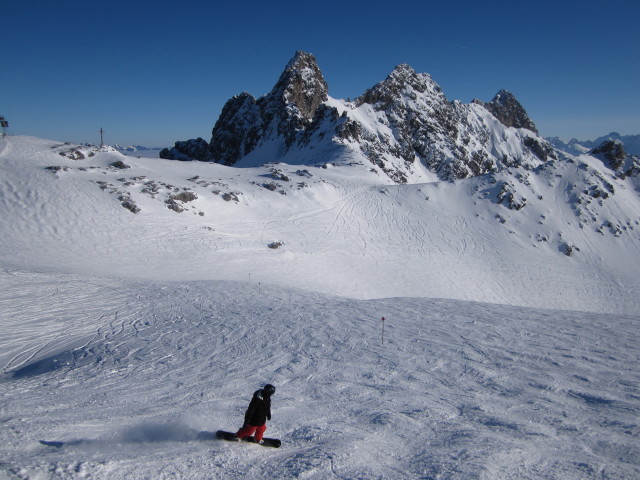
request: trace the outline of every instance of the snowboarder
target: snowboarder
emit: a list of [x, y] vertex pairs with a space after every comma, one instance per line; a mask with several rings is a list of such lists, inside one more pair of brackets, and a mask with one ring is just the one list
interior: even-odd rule
[[253, 395], [253, 397], [245, 414], [243, 427], [235, 434], [240, 440], [254, 435], [255, 442], [260, 443], [266, 430], [266, 421], [271, 419], [271, 397], [275, 392], [275, 387], [268, 383], [264, 388], [256, 391]]

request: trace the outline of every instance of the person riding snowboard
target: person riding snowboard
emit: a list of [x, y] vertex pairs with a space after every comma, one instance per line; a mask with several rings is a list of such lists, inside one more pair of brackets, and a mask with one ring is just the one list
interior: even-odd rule
[[265, 387], [254, 392], [252, 399], [245, 414], [243, 427], [235, 434], [240, 440], [255, 434], [254, 439], [258, 444], [261, 441], [266, 430], [266, 421], [271, 419], [271, 397], [275, 392], [275, 387], [269, 383]]

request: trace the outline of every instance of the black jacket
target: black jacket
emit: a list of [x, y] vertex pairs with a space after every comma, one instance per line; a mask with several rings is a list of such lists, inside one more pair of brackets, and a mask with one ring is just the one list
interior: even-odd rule
[[247, 424], [255, 426], [261, 426], [266, 423], [267, 419], [271, 420], [271, 400], [268, 394], [262, 390], [258, 390], [254, 393], [253, 397], [245, 414], [245, 425]]

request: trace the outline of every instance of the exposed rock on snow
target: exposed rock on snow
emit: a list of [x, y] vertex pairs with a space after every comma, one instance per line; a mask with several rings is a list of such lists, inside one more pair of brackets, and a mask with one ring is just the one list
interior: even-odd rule
[[197, 195], [193, 192], [189, 191], [185, 191], [183, 192], [175, 195], [171, 195], [172, 200], [177, 200], [182, 202], [185, 203], [193, 201], [197, 199]]
[[61, 156], [74, 160], [82, 160], [93, 157], [96, 153], [115, 152], [116, 148], [106, 145], [100, 146], [90, 145], [92, 144], [75, 145], [70, 142], [66, 142], [62, 144], [53, 144], [50, 148]]
[[574, 245], [568, 244], [569, 243], [564, 243], [560, 245], [560, 251], [566, 255], [567, 256], [571, 256], [577, 251], [579, 253], [580, 249]]
[[526, 198], [522, 197], [517, 197], [513, 186], [509, 183], [505, 182], [498, 193], [497, 198], [497, 202], [504, 205], [508, 208], [512, 210], [519, 210], [526, 205]]
[[178, 213], [185, 211], [184, 204], [193, 201], [197, 199], [197, 194], [191, 191], [183, 191], [183, 192], [176, 194], [169, 195], [168, 199], [164, 201], [168, 208]]
[[596, 155], [601, 154], [608, 164], [608, 166], [614, 170], [618, 170], [622, 165], [626, 156], [622, 143], [619, 141], [612, 140], [603, 142], [600, 146], [592, 150], [590, 154]]
[[135, 214], [139, 213], [141, 210], [133, 200], [129, 197], [125, 196], [122, 196], [118, 198], [121, 200], [121, 205], [128, 210]]
[[243, 195], [241, 193], [237, 192], [228, 192], [223, 194], [222, 195], [222, 199], [227, 202], [231, 202], [232, 201], [237, 203], [240, 201], [239, 196], [239, 195]]
[[110, 166], [111, 166], [118, 169], [128, 169], [131, 167], [123, 162], [124, 161], [119, 160], [110, 164]]
[[60, 172], [64, 172], [69, 171], [69, 168], [65, 166], [56, 165], [54, 166], [49, 166], [44, 168], [53, 172], [57, 175]]

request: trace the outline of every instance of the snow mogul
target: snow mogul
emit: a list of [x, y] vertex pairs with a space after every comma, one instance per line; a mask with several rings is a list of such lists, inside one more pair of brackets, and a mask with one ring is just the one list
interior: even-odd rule
[[235, 434], [240, 440], [254, 435], [255, 442], [260, 443], [266, 430], [266, 421], [271, 419], [271, 397], [275, 392], [275, 386], [268, 384], [261, 389], [254, 392], [252, 399], [245, 413], [243, 427]]

